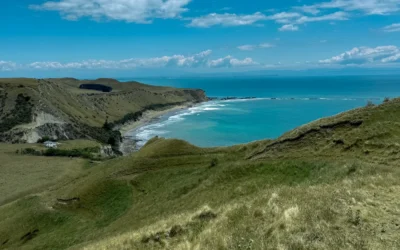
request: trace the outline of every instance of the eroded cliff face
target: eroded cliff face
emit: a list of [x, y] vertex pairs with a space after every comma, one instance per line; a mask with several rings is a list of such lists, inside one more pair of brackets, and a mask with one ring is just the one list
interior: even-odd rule
[[[80, 81], [75, 79], [67, 78], [65, 79], [0, 79], [0, 141], [7, 142], [20, 142], [35, 143], [39, 138], [48, 137], [63, 140], [82, 138], [96, 139], [101, 141], [118, 140], [118, 138], [110, 139], [115, 132], [106, 130], [102, 127], [106, 121], [111, 123], [119, 121], [128, 114], [142, 112], [151, 109], [161, 109], [180, 104], [202, 102], [207, 100], [205, 92], [198, 89], [179, 89], [146, 85], [138, 83], [123, 83], [110, 79], [100, 79], [96, 81]], [[109, 93], [105, 93], [93, 90], [85, 90], [79, 89], [80, 84], [96, 83], [97, 82], [112, 87], [113, 91]]]

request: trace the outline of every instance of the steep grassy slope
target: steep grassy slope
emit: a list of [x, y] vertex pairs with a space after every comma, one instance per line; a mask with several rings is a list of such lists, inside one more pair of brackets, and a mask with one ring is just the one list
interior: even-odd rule
[[24, 197], [0, 207], [0, 249], [238, 249], [399, 249], [400, 217], [400, 202], [399, 134], [400, 100], [394, 100], [379, 106], [362, 108], [311, 123], [288, 133], [274, 141], [262, 141], [226, 148], [203, 149], [179, 140], [152, 139], [141, 151], [130, 156], [111, 160], [88, 169], [69, 183], [60, 183], [48, 190]]
[[[118, 124], [127, 120], [122, 120], [127, 114], [135, 114], [136, 118], [144, 111], [150, 109], [161, 109], [184, 103], [205, 101], [206, 97], [202, 90], [179, 89], [151, 86], [134, 82], [122, 83], [112, 79], [104, 79], [79, 81], [71, 78], [61, 79], [0, 79], [0, 141], [20, 141], [35, 142], [44, 135], [62, 139], [70, 139], [88, 137], [107, 141], [107, 138], [102, 138], [101, 134], [107, 132], [99, 130], [107, 120]], [[92, 90], [79, 89], [80, 84], [101, 84], [113, 88], [112, 92], [108, 93]]]

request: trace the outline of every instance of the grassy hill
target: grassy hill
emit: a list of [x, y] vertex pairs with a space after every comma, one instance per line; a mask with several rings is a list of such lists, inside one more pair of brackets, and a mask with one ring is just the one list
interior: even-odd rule
[[[180, 89], [152, 86], [134, 82], [122, 83], [112, 79], [80, 80], [71, 78], [55, 79], [0, 79], [0, 141], [11, 142], [34, 142], [45, 136], [60, 139], [90, 138], [105, 142], [113, 135], [101, 129], [106, 120], [116, 126], [127, 121], [131, 118], [138, 118], [145, 110], [163, 109], [185, 103], [194, 103], [207, 100], [204, 91], [192, 89]], [[99, 91], [78, 88], [83, 84], [98, 84], [112, 88], [112, 92], [106, 93]]]
[[[400, 249], [399, 233], [400, 229], [400, 171], [399, 167], [400, 145], [400, 99], [396, 99], [377, 106], [370, 106], [316, 121], [289, 132], [276, 140], [261, 141], [227, 148], [198, 148], [184, 141], [155, 138], [147, 143], [140, 151], [129, 156], [110, 160], [93, 166], [81, 165], [72, 176], [25, 195], [21, 195], [0, 206], [0, 249], [347, 249]], [[35, 170], [26, 167], [26, 175]], [[22, 176], [17, 182], [24, 183]], [[16, 190], [23, 186], [15, 184]]]

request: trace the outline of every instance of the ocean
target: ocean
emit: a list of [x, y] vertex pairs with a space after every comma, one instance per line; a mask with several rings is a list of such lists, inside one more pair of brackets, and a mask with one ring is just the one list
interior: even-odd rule
[[155, 85], [185, 88], [199, 88], [205, 90], [209, 97], [256, 97], [256, 99], [243, 100], [213, 101], [203, 103], [188, 109], [167, 114], [152, 122], [127, 133], [138, 141], [138, 146], [144, 145], [147, 141], [155, 136], [183, 139], [195, 145], [203, 147], [226, 146], [251, 142], [256, 140], [276, 138], [288, 131], [317, 119], [337, 114], [352, 109], [365, 106], [369, 100], [377, 104], [382, 102], [385, 97], [391, 98], [400, 96], [400, 76], [342, 76], [338, 77], [258, 77], [236, 78], [170, 78], [118, 79], [122, 81], [134, 80]]

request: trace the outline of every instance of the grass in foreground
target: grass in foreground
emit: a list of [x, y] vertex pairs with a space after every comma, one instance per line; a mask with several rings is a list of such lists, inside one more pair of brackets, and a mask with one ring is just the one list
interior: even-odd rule
[[67, 179], [81, 175], [81, 169], [84, 164], [86, 164], [86, 161], [82, 159], [56, 158], [43, 157], [24, 155], [17, 155], [16, 151], [20, 149], [23, 145], [13, 144], [0, 144], [0, 205], [1, 205], [26, 195], [42, 191], [49, 187], [58, 183], [62, 183]]
[[[139, 152], [128, 157], [110, 160], [87, 170], [72, 181], [41, 192], [20, 198], [14, 202], [0, 207], [0, 248], [21, 249], [264, 249], [399, 249], [400, 213], [399, 158], [400, 147], [395, 143], [400, 131], [397, 125], [400, 102], [395, 100], [378, 107], [370, 107], [308, 125], [275, 141], [264, 141], [227, 148], [201, 149], [179, 140], [153, 139]], [[364, 122], [355, 126], [342, 120], [360, 120]]]

